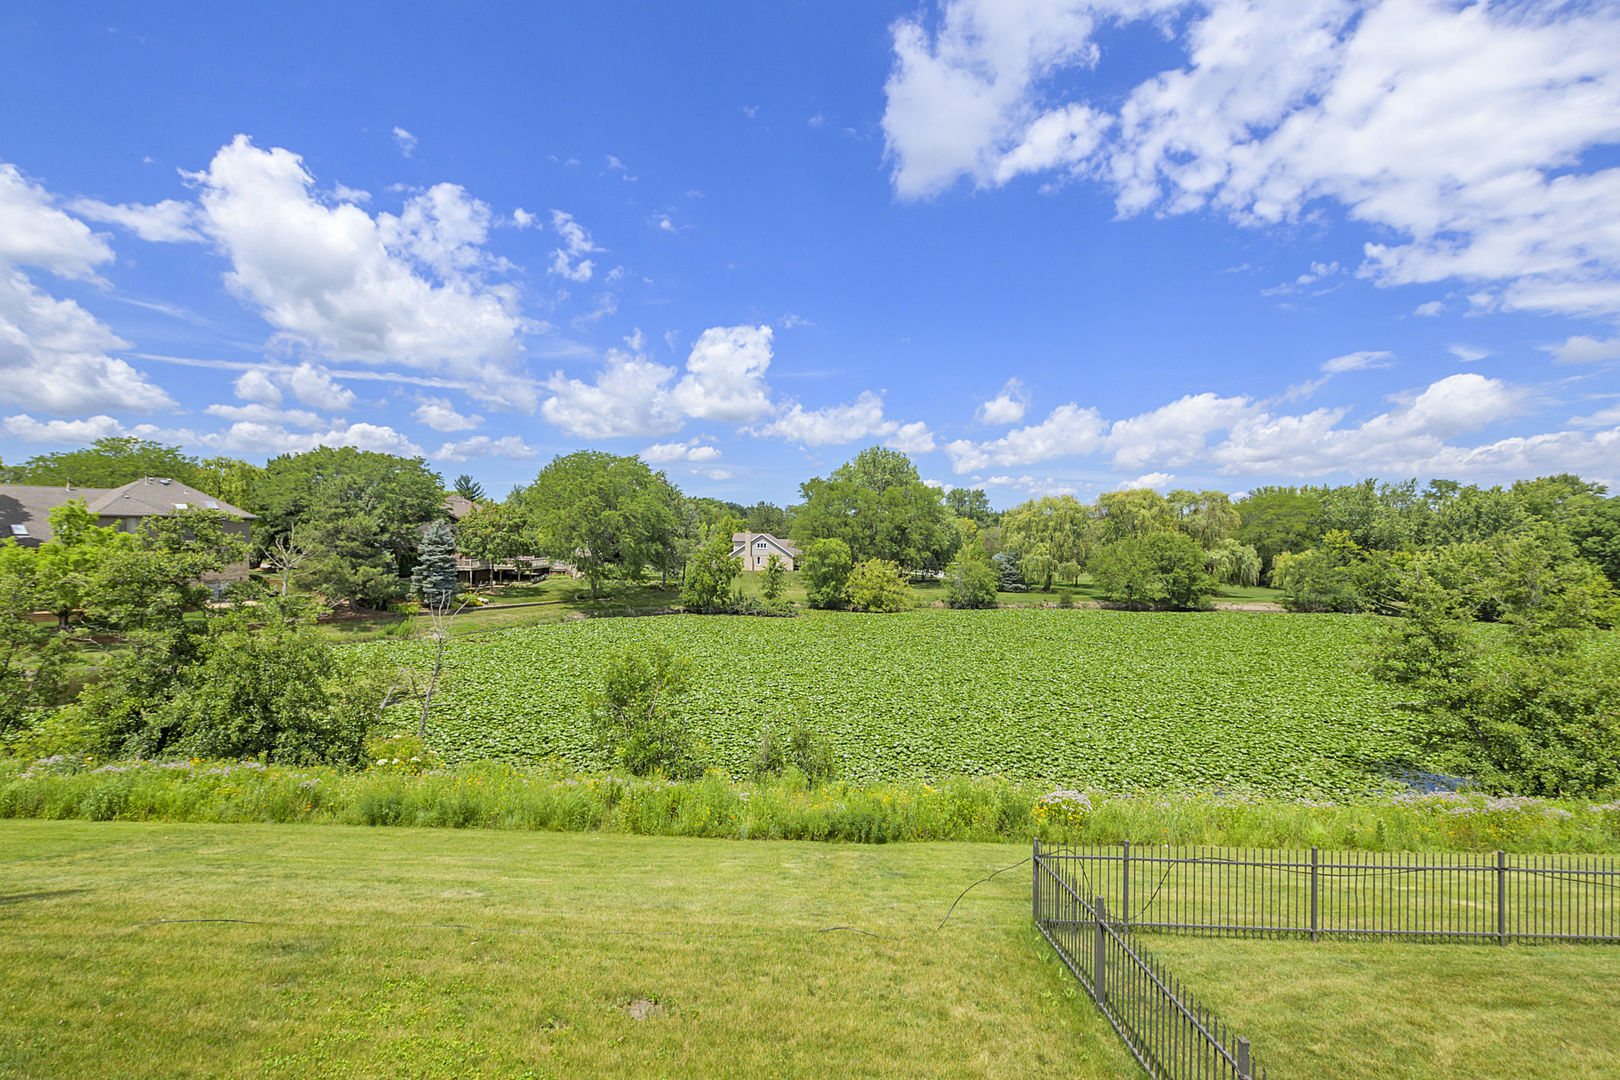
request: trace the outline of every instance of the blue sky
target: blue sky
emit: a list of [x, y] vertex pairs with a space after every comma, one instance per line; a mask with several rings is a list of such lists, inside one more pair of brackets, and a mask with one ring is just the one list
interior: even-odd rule
[[1094, 495], [1121, 486], [1249, 488], [1262, 483], [1443, 476], [1488, 483], [1564, 470], [1620, 481], [1620, 22], [1614, 5], [1288, 2], [1206, 3], [954, 0], [943, 4], [517, 5], [471, 12], [430, 5], [7, 4], [0, 34], [0, 454], [7, 462], [125, 432], [256, 460], [324, 442], [424, 455], [449, 478], [467, 471], [496, 491], [529, 479], [550, 456], [584, 446], [645, 455], [692, 494], [791, 502], [799, 484], [877, 441], [912, 453], [925, 479], [988, 489], [999, 507], [1052, 491]]

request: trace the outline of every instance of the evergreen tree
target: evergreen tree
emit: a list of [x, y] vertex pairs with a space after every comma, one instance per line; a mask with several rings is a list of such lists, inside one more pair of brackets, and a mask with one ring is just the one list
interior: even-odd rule
[[462, 474], [455, 479], [454, 492], [472, 502], [477, 503], [484, 501], [486, 497], [484, 490], [479, 482], [473, 479], [470, 475]]
[[457, 543], [453, 527], [446, 522], [435, 521], [424, 527], [418, 547], [420, 559], [411, 574], [411, 593], [425, 605], [432, 608], [447, 608], [457, 594], [456, 559]]

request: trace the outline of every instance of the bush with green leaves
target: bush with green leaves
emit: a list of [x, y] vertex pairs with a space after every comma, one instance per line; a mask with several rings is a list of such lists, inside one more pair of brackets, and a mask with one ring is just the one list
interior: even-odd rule
[[987, 609], [996, 607], [999, 576], [976, 546], [970, 548], [965, 546], [945, 572], [946, 603], [948, 607], [960, 609]]
[[752, 774], [757, 779], [770, 775], [780, 776], [795, 768], [811, 785], [835, 778], [836, 772], [836, 759], [830, 740], [802, 726], [795, 728], [785, 736], [767, 728], [762, 734], [753, 764]]
[[690, 664], [659, 640], [640, 650], [627, 650], [611, 654], [602, 668], [600, 686], [593, 692], [589, 703], [599, 734], [607, 744], [613, 757], [635, 776], [656, 773], [671, 777], [699, 776], [703, 771], [678, 702], [690, 686]]
[[1094, 555], [1089, 566], [1093, 579], [1107, 598], [1133, 605], [1163, 605], [1181, 608], [1195, 608], [1203, 605], [1216, 588], [1215, 579], [1205, 571], [1205, 553], [1194, 538], [1184, 533], [1158, 532], [1139, 538], [1127, 538], [1105, 546]]
[[830, 609], [842, 607], [847, 603], [846, 585], [854, 564], [849, 546], [842, 539], [824, 538], [813, 541], [806, 546], [801, 561], [802, 574], [810, 606], [814, 608]]
[[850, 574], [846, 587], [848, 601], [852, 610], [883, 613], [907, 610], [916, 605], [914, 593], [902, 578], [897, 564], [881, 559], [870, 559], [856, 566]]

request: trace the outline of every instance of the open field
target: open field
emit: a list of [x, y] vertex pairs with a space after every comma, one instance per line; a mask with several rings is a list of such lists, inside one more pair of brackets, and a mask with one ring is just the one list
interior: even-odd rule
[[935, 927], [963, 887], [1024, 854], [1006, 845], [845, 846], [562, 835], [319, 828], [5, 822], [0, 838], [0, 1075], [15, 1077], [582, 1077], [1067, 1077], [1108, 1080], [1136, 1075], [1127, 1056], [1028, 923], [1027, 868], [1010, 871], [969, 893], [943, 930]]
[[[925, 611], [879, 616], [816, 612], [794, 620], [694, 616], [582, 621], [469, 638], [452, 647], [447, 691], [435, 706], [429, 742], [448, 759], [538, 760], [554, 756], [582, 769], [609, 765], [585, 720], [585, 701], [607, 653], [661, 640], [694, 663], [695, 687], [683, 705], [714, 766], [745, 773], [764, 728], [808, 727], [829, 737], [848, 780], [993, 774], [1109, 789], [1218, 786], [1276, 792], [1343, 792], [1380, 786], [1388, 763], [1414, 760], [1406, 714], [1389, 707], [1397, 696], [1352, 668], [1370, 620], [1358, 617], [1018, 610], [973, 612]], [[408, 653], [420, 645], [380, 645]]]
[[[942, 931], [937, 924], [963, 887], [1026, 854], [1022, 846], [755, 844], [617, 836], [112, 823], [4, 822], [0, 836], [0, 1076], [191, 1077], [1025, 1077], [1122, 1078], [1139, 1076], [1110, 1031], [1029, 925], [1028, 867], [1016, 867], [968, 892]], [[1320, 944], [1144, 936], [1143, 941], [1254, 1043], [1274, 1078], [1605, 1078], [1620, 1050], [1610, 991], [1620, 975], [1620, 948]]]

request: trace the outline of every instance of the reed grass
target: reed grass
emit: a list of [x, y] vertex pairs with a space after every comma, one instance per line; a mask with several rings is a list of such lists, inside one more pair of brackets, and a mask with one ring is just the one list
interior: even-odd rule
[[0, 818], [70, 819], [215, 823], [304, 823], [617, 833], [737, 839], [778, 839], [879, 843], [910, 841], [1028, 842], [1034, 835], [1048, 841], [1399, 851], [1620, 852], [1620, 800], [1557, 800], [1450, 793], [1403, 793], [1343, 800], [1293, 799], [1228, 792], [1204, 793], [1054, 791], [1042, 784], [988, 778], [860, 784], [833, 782], [811, 787], [795, 774], [761, 781], [732, 778], [716, 771], [690, 782], [573, 773], [559, 767], [515, 767], [497, 763], [418, 771], [403, 763], [350, 772], [327, 768], [295, 769], [244, 761], [101, 762], [64, 756], [27, 763], [0, 760]]

